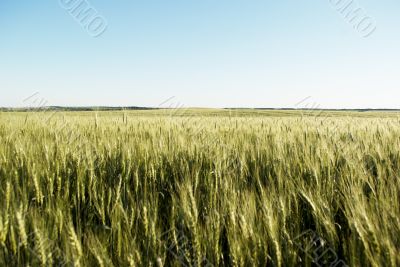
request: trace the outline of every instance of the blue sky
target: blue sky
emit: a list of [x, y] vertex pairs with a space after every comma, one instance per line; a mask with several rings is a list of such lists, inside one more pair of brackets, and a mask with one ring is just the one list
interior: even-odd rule
[[[400, 18], [399, 14], [400, 2], [396, 0], [386, 1], [360, 0], [353, 2], [354, 8], [361, 8], [364, 17], [368, 16], [377, 28], [367, 39], [341, 12], [337, 11], [334, 3], [341, 0], [302, 1], [234, 0], [183, 0], [109, 1], [93, 0], [87, 1], [108, 24], [103, 34], [95, 38], [58, 1], [2, 0], [0, 4], [0, 106], [20, 106], [35, 105], [23, 100], [35, 93], [51, 105], [78, 106], [96, 105], [119, 106], [156, 106], [174, 95], [173, 102], [182, 106], [223, 107], [302, 107], [313, 104], [323, 108], [400, 108]], [[307, 96], [306, 101], [296, 105]]]

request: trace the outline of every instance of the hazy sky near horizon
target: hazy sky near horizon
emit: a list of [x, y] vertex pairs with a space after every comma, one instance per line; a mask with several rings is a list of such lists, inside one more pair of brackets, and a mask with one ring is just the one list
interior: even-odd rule
[[[104, 105], [109, 106], [158, 106], [168, 98], [175, 97], [164, 105], [177, 105], [189, 107], [301, 107], [313, 105], [322, 108], [400, 108], [400, 2], [396, 0], [356, 0], [348, 10], [359, 8], [363, 16], [368, 18], [360, 27], [338, 10], [339, 0], [305, 1], [239, 0], [184, 0], [109, 1], [93, 0], [87, 1], [107, 23], [107, 27], [101, 35], [95, 38], [64, 4], [69, 1], [0, 0], [0, 107], [35, 105], [31, 99], [23, 101], [35, 93], [49, 105], [78, 106]], [[377, 29], [367, 36], [360, 28], [366, 27], [369, 20]]]

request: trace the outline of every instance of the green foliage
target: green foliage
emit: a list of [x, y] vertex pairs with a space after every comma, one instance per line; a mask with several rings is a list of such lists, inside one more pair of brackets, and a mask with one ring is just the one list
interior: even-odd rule
[[[392, 114], [348, 114], [337, 112], [316, 115], [310, 112], [263, 111], [157, 110], [153, 111], [89, 112], [62, 112], [0, 113], [0, 266], [260, 266], [310, 266], [329, 249], [349, 266], [400, 266], [400, 121]], [[306, 249], [311, 244], [306, 231], [310, 231], [320, 238], [320, 248], [317, 252]]]

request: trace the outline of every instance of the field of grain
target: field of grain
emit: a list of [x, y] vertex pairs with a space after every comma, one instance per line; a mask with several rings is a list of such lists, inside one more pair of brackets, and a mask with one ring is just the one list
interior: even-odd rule
[[0, 266], [256, 266], [400, 266], [400, 121], [395, 113], [372, 112], [358, 113], [302, 111], [200, 110], [156, 110], [152, 111], [84, 112], [0, 112]]

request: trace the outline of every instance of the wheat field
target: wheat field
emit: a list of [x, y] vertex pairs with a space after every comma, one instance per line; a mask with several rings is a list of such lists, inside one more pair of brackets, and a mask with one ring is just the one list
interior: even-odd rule
[[72, 112], [0, 112], [0, 266], [400, 266], [400, 121], [394, 112], [348, 112], [220, 110], [151, 110], [147, 111]]

